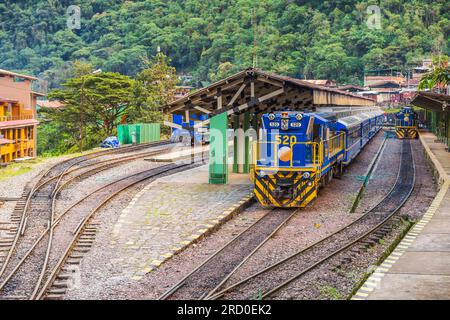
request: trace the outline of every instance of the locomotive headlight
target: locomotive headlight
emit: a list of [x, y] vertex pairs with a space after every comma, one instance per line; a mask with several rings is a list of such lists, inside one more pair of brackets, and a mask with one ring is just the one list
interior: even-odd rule
[[275, 114], [269, 114], [268, 119], [269, 117], [269, 120], [273, 121], [275, 118]]
[[302, 118], [302, 114], [297, 114], [296, 116], [296, 120], [300, 121]]
[[309, 179], [311, 175], [309, 172], [304, 172], [306, 173], [302, 173], [304, 174], [302, 175], [304, 179]]
[[279, 158], [282, 162], [286, 162], [290, 161], [292, 156], [292, 152], [290, 147], [285, 146], [279, 149]]

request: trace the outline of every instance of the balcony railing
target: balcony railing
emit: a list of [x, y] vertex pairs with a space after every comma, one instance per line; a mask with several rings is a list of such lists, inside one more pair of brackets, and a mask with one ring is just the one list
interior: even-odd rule
[[0, 122], [14, 121], [23, 120], [29, 120], [34, 118], [33, 115], [24, 115], [20, 116], [0, 116]]

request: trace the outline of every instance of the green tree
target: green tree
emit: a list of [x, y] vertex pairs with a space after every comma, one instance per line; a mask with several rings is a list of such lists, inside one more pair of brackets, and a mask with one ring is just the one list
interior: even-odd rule
[[66, 123], [67, 127], [66, 130], [74, 139], [79, 141], [79, 149], [83, 150], [85, 146], [86, 133], [91, 132], [94, 139], [87, 143], [91, 146], [93, 142], [98, 142], [106, 136], [113, 134], [122, 117], [132, 108], [132, 89], [135, 81], [128, 77], [117, 73], [105, 72], [106, 73], [88, 74], [78, 77], [70, 79], [64, 84], [62, 89], [56, 89], [49, 94], [49, 99], [56, 99], [61, 101], [64, 107], [53, 115], [53, 121]]
[[450, 86], [450, 77], [449, 56], [438, 56], [433, 59], [433, 65], [431, 70], [423, 76], [420, 82], [419, 86], [419, 90], [423, 90], [427, 88], [430, 89], [438, 88], [444, 91], [445, 87]]
[[160, 122], [163, 116], [159, 108], [164, 105], [173, 100], [175, 92], [176, 86], [179, 80], [176, 74], [176, 69], [170, 65], [170, 61], [167, 56], [160, 52], [150, 60], [145, 61], [146, 68], [139, 73], [136, 78], [133, 89], [133, 101], [134, 109], [130, 111], [128, 121], [149, 123], [156, 122]]
[[[253, 42], [256, 34], [258, 66], [266, 70], [299, 77], [307, 73], [312, 77], [325, 76], [320, 59], [315, 57], [323, 46], [338, 52], [318, 53], [329, 62], [336, 53], [340, 62], [353, 64], [329, 73], [340, 82], [347, 82], [356, 77], [361, 81], [365, 70], [394, 68], [403, 71], [416, 66], [415, 57], [425, 57], [440, 53], [450, 55], [450, 13], [448, 0], [421, 1], [417, 0], [358, 0], [332, 1], [242, 0], [234, 1], [212, 0], [206, 2], [197, 0], [140, 0], [130, 1], [108, 0], [86, 0], [68, 1], [42, 0], [26, 1], [2, 0], [0, 6], [0, 13], [3, 19], [0, 34], [0, 67], [45, 77], [51, 88], [58, 87], [65, 81], [64, 72], [70, 67], [65, 64], [76, 59], [84, 59], [107, 72], [118, 72], [133, 77], [144, 67], [140, 61], [160, 47], [171, 58], [172, 64], [179, 72], [193, 74], [196, 83], [210, 82], [217, 75], [219, 66], [228, 62], [233, 65], [233, 71], [252, 66]], [[71, 31], [67, 29], [67, 8], [71, 3], [82, 7], [81, 29]], [[378, 30], [367, 28], [367, 7], [374, 4], [380, 4], [382, 29]], [[257, 18], [252, 24], [254, 8]]]

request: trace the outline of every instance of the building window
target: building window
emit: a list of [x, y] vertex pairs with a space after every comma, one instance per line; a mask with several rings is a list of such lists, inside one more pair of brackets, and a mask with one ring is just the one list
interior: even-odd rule
[[19, 83], [24, 82], [25, 82], [25, 79], [20, 77], [15, 76], [14, 78], [14, 82], [21, 82]]

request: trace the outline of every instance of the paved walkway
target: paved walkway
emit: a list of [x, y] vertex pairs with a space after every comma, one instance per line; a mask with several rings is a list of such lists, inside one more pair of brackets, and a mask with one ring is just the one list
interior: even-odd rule
[[450, 170], [450, 153], [446, 151], [445, 145], [437, 141], [436, 135], [423, 131], [420, 138], [429, 158], [433, 163], [435, 173], [440, 185], [440, 190], [424, 217], [418, 222], [404, 238], [392, 253], [373, 273], [352, 299], [357, 300], [390, 300], [411, 299], [415, 300], [436, 299], [450, 299], [450, 182], [449, 178]]
[[162, 178], [150, 184], [137, 194], [120, 216], [113, 230], [113, 237], [110, 243], [111, 248], [120, 252], [120, 256], [124, 258], [117, 262], [123, 266], [124, 272], [130, 275], [132, 279], [138, 280], [145, 274], [156, 268], [164, 261], [174, 254], [214, 228], [221, 220], [225, 219], [237, 208], [250, 198], [253, 186], [248, 175], [230, 175], [230, 184], [224, 185], [208, 185], [208, 165], [193, 169]]

